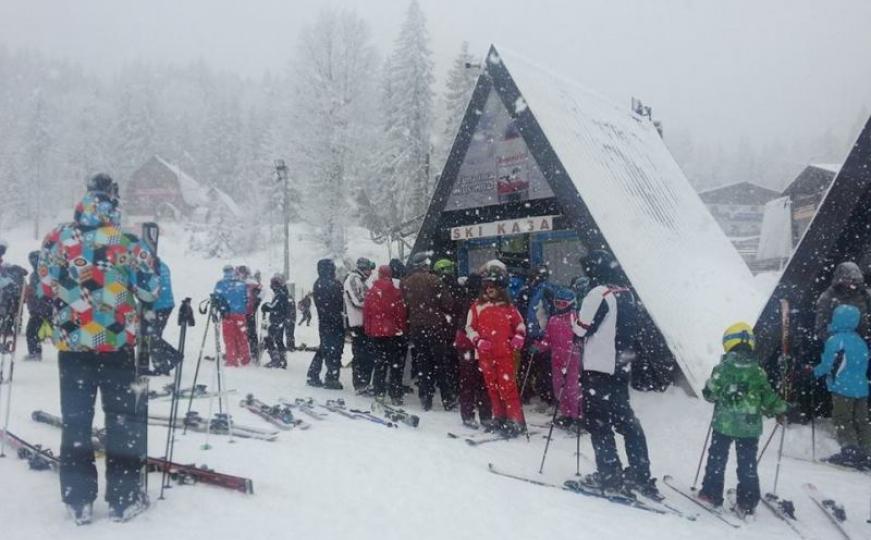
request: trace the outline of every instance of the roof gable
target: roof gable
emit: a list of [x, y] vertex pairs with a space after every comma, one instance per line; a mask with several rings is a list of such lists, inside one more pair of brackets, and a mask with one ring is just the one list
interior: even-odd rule
[[815, 215], [795, 249], [775, 289], [756, 323], [757, 341], [762, 357], [766, 358], [776, 353], [780, 347], [781, 324], [779, 311], [781, 299], [787, 299], [796, 318], [792, 325], [804, 329], [812, 327], [812, 323], [805, 320], [809, 316], [812, 320], [816, 299], [830, 283], [834, 268], [838, 263], [850, 260], [865, 265], [864, 272], [868, 272], [866, 253], [871, 245], [871, 178], [871, 119], [870, 117], [842, 167], [828, 188]]
[[704, 190], [699, 193], [700, 198], [707, 204], [755, 205], [763, 205], [772, 200], [780, 197], [780, 193], [774, 190], [766, 188], [750, 182], [739, 182]]
[[491, 46], [484, 74], [480, 77], [414, 250], [418, 251], [429, 246], [442, 211], [451, 192], [489, 92], [494, 89], [514, 119], [530, 151], [568, 218], [587, 246], [612, 250], [668, 345], [693, 391], [698, 394], [719, 357], [721, 331], [736, 320], [751, 320], [762, 301], [756, 298], [750, 272], [674, 161], [651, 122], [533, 64]]

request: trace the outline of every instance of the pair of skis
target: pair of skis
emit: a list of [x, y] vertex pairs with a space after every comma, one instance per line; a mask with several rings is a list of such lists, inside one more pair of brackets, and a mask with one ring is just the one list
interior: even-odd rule
[[379, 413], [392, 422], [405, 424], [411, 427], [418, 428], [420, 421], [419, 417], [404, 410], [404, 409], [392, 406], [379, 399], [375, 399], [371, 406], [372, 410]]
[[286, 405], [269, 405], [255, 398], [253, 394], [248, 394], [244, 400], [240, 401], [240, 406], [244, 408], [282, 430], [289, 430], [297, 428], [304, 430], [310, 428], [310, 424], [294, 417], [290, 407]]
[[[229, 417], [225, 414], [217, 414], [210, 420], [205, 419], [195, 411], [191, 411], [183, 418], [175, 419], [176, 428], [185, 428], [193, 431], [218, 435], [231, 435], [236, 437], [272, 441], [277, 439], [279, 432], [241, 425], [235, 422], [231, 423]], [[171, 421], [170, 416], [160, 415], [149, 415], [148, 424], [163, 426], [169, 426]]]
[[[519, 438], [523, 435], [517, 436], [510, 436], [498, 433], [499, 432], [484, 432], [465, 434], [459, 434], [448, 431], [447, 436], [453, 439], [461, 439], [467, 444], [473, 447], [492, 443], [496, 442], [512, 440]], [[529, 436], [536, 436], [540, 433], [536, 431], [528, 431]]]
[[293, 401], [283, 398], [279, 398], [279, 403], [297, 410], [315, 420], [320, 421], [324, 420], [328, 415], [315, 410], [316, 404], [312, 398], [297, 398]]
[[[145, 466], [148, 472], [162, 472], [167, 469], [171, 478], [182, 484], [192, 484], [199, 483], [221, 487], [248, 494], [253, 494], [253, 483], [251, 479], [217, 472], [203, 465], [185, 464], [167, 462], [163, 459], [148, 456], [145, 462]], [[15, 449], [19, 458], [26, 460], [30, 468], [36, 470], [49, 470], [58, 471], [60, 467], [60, 459], [49, 450], [39, 445], [33, 444], [10, 432], [0, 431], [0, 435], [11, 447]], [[61, 426], [60, 419], [44, 412], [40, 421], [57, 427]], [[101, 439], [95, 437], [94, 441], [96, 450], [104, 450], [105, 446]]]

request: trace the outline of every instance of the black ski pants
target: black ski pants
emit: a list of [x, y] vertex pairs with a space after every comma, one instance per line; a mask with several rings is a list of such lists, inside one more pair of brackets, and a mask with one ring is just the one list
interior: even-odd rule
[[254, 313], [245, 315], [245, 320], [246, 336], [251, 357], [255, 357], [257, 353], [258, 347], [257, 325], [256, 312]]
[[481, 422], [488, 422], [492, 419], [491, 404], [482, 374], [473, 350], [457, 351], [459, 359], [459, 391], [460, 411], [463, 421], [474, 421], [476, 409]]
[[312, 315], [311, 310], [303, 310], [301, 318], [299, 322], [299, 325], [306, 324], [306, 326], [310, 326], [310, 324], [312, 319]]
[[609, 487], [618, 486], [622, 481], [623, 472], [615, 440], [615, 432], [623, 436], [629, 467], [628, 472], [636, 482], [644, 483], [650, 480], [650, 463], [645, 433], [629, 402], [629, 387], [627, 378], [593, 371], [585, 371], [583, 375], [584, 411], [594, 450], [596, 463], [602, 484]]
[[26, 327], [26, 339], [28, 351], [28, 354], [32, 356], [41, 355], [42, 351], [42, 345], [38, 335], [40, 328], [46, 319], [37, 315], [31, 313]]
[[405, 341], [402, 336], [395, 337], [374, 337], [370, 338], [375, 357], [375, 363], [373, 373], [373, 388], [376, 396], [383, 396], [388, 393], [393, 399], [400, 399], [404, 396], [403, 381], [403, 376], [405, 365], [405, 358], [406, 354]]
[[320, 379], [320, 373], [323, 365], [326, 365], [325, 381], [338, 381], [341, 367], [341, 359], [344, 347], [344, 329], [340, 327], [319, 327], [320, 345], [311, 362], [307, 375], [310, 380], [316, 379]]
[[451, 339], [444, 339], [425, 331], [420, 331], [411, 335], [412, 351], [416, 361], [418, 387], [420, 400], [431, 402], [437, 386], [441, 396], [442, 404], [447, 405], [452, 403], [457, 399], [458, 391], [458, 363]]
[[60, 397], [63, 426], [60, 454], [60, 482], [62, 499], [66, 504], [79, 505], [90, 503], [96, 499], [98, 486], [92, 437], [92, 428], [97, 392], [99, 388], [105, 418], [106, 436], [106, 500], [110, 506], [122, 509], [136, 501], [140, 494], [140, 470], [143, 465], [147, 449], [147, 424], [145, 418], [137, 418], [137, 402], [133, 387], [135, 372], [133, 352], [127, 350], [110, 353], [76, 352], [60, 352], [58, 359], [60, 378]]
[[737, 488], [737, 503], [742, 509], [750, 511], [756, 508], [760, 498], [760, 490], [757, 469], [757, 462], [758, 438], [735, 438], [713, 431], [710, 444], [703, 483], [700, 493], [707, 496], [717, 505], [722, 505], [723, 499], [725, 470], [728, 461], [730, 445], [734, 442], [736, 450], [738, 483]]
[[365, 333], [363, 327], [351, 327], [350, 332], [352, 340], [352, 347], [353, 361], [352, 365], [353, 383], [355, 390], [361, 390], [371, 383], [372, 375], [375, 362], [375, 354], [371, 340]]
[[273, 365], [279, 365], [286, 368], [286, 350], [283, 337], [285, 330], [284, 325], [278, 324], [270, 324], [267, 329], [267, 335], [264, 340], [264, 344]]

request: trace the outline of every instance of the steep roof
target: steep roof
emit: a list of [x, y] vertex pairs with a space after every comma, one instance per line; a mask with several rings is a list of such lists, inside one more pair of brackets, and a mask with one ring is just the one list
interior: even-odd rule
[[178, 167], [159, 156], [155, 155], [154, 157], [160, 164], [168, 169], [176, 176], [182, 197], [187, 205], [191, 207], [208, 206], [209, 203], [208, 190], [202, 186]]
[[813, 194], [825, 191], [838, 173], [841, 167], [840, 165], [820, 164], [809, 164], [784, 190], [782, 195]]
[[788, 300], [793, 317], [790, 324], [792, 335], [804, 339], [812, 329], [815, 301], [830, 283], [834, 268], [839, 262], [850, 261], [860, 263], [867, 275], [869, 261], [865, 251], [871, 242], [871, 230], [868, 226], [871, 221], [871, 119], [870, 117], [843, 165], [829, 186], [817, 211], [794, 251], [775, 289], [756, 323], [757, 342], [762, 358], [772, 357], [779, 349], [781, 332], [780, 299]]
[[[632, 113], [628, 107], [618, 107], [599, 96], [512, 53], [491, 48], [486, 61], [486, 73], [479, 80], [472, 102], [484, 87], [491, 84], [515, 119], [525, 140], [568, 218], [586, 245], [604, 245], [614, 253], [675, 358], [691, 389], [698, 395], [720, 355], [722, 329], [737, 320], [752, 320], [760, 305], [749, 270], [675, 162], [650, 120]], [[414, 250], [424, 249], [448, 195], [457, 174], [447, 165]], [[471, 136], [468, 129], [462, 130], [451, 152], [451, 160], [460, 161]], [[470, 106], [464, 124], [476, 115]]]
[[769, 189], [750, 182], [737, 182], [708, 189], [699, 192], [700, 199], [707, 204], [759, 205], [763, 205], [768, 202], [779, 197], [780, 193], [774, 190]]

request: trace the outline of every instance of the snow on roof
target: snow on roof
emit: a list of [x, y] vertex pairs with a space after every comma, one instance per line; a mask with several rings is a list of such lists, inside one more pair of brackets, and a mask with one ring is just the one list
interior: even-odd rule
[[813, 163], [809, 165], [809, 166], [828, 171], [837, 175], [841, 170], [842, 164], [829, 164]]
[[737, 321], [753, 322], [765, 299], [758, 293], [749, 269], [709, 212], [665, 146], [656, 129], [649, 120], [632, 113], [628, 106], [620, 107], [510, 52], [500, 51], [501, 60], [524, 98], [524, 106], [532, 113], [648, 311], [665, 338], [692, 390], [698, 395], [722, 353], [721, 338], [724, 328]]
[[192, 207], [207, 206], [209, 203], [208, 190], [202, 186], [195, 180], [179, 168], [165, 160], [159, 156], [155, 155], [154, 158], [173, 173], [177, 178], [182, 197], [187, 205]]

